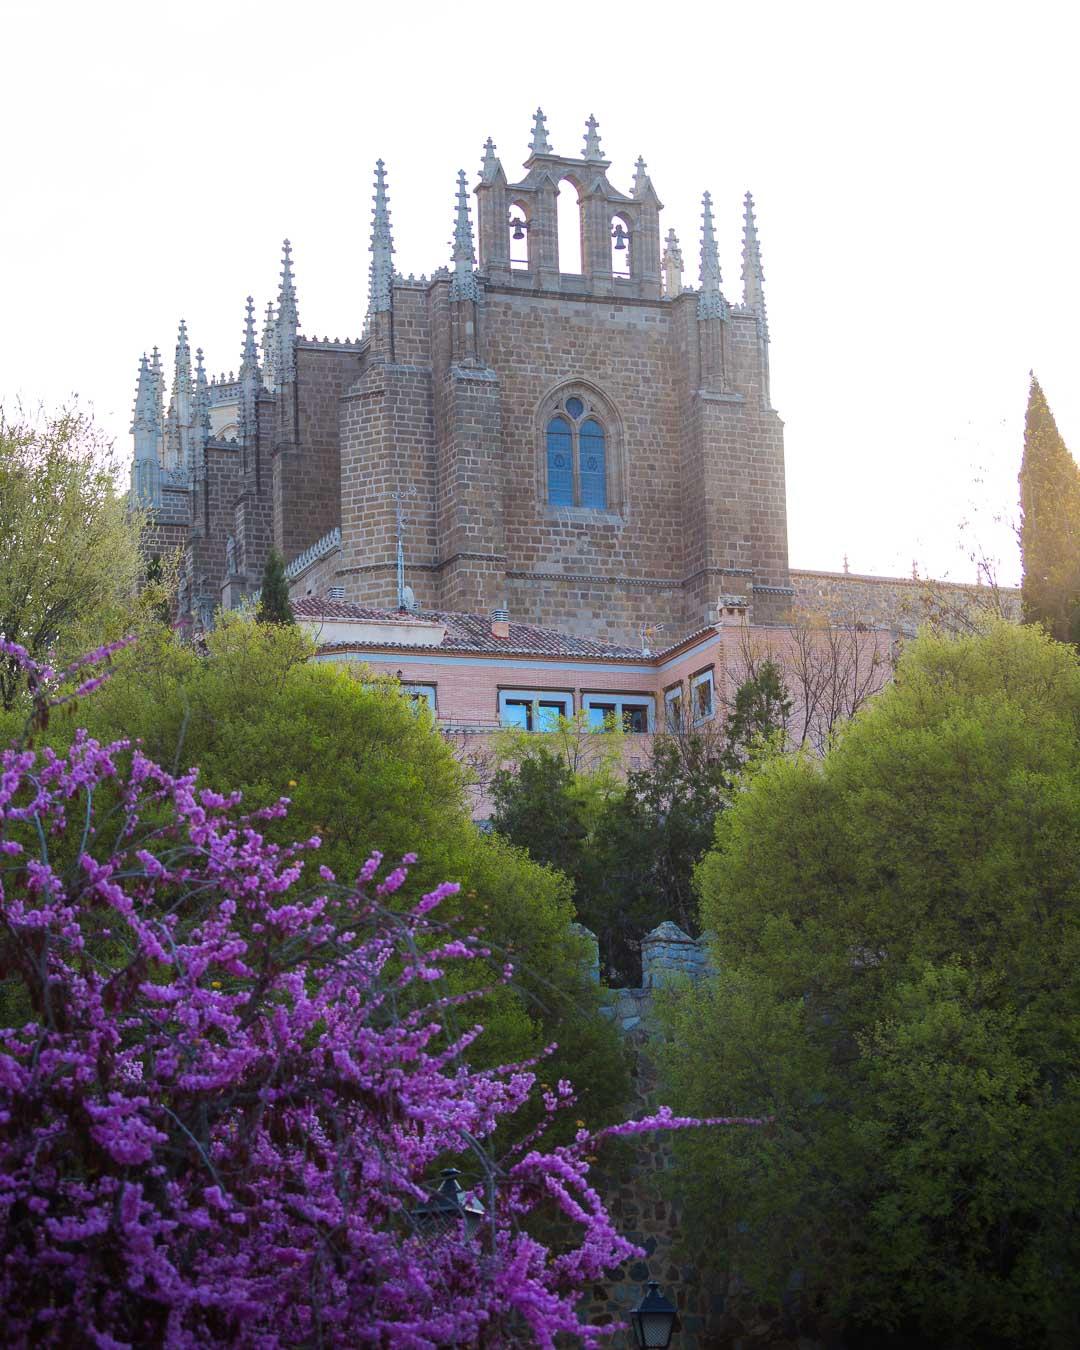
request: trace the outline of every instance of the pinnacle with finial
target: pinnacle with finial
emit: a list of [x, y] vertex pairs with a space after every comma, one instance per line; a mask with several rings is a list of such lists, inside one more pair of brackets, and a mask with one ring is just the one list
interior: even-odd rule
[[545, 118], [542, 108], [538, 107], [534, 116], [534, 122], [530, 149], [533, 154], [552, 154], [552, 148], [548, 140]]
[[661, 264], [664, 277], [665, 293], [669, 298], [677, 298], [682, 292], [682, 275], [684, 263], [679, 242], [673, 227], [667, 234]]
[[[135, 401], [133, 423], [130, 429], [134, 434], [142, 427], [152, 429], [155, 421], [156, 403], [155, 379], [145, 351], [140, 360]], [[136, 459], [140, 457], [139, 453], [143, 443], [137, 436], [136, 443]]]
[[374, 202], [371, 237], [371, 255], [369, 301], [369, 314], [391, 310], [392, 304], [393, 267], [392, 262], [393, 248], [384, 160], [379, 159], [376, 164]]
[[208, 380], [204, 367], [203, 350], [198, 348], [196, 354], [194, 409], [194, 428], [197, 436], [204, 445], [210, 434], [210, 396]]
[[639, 155], [635, 164], [635, 175], [633, 183], [632, 194], [636, 199], [645, 195], [650, 183], [643, 157]]
[[258, 359], [258, 353], [255, 335], [254, 306], [253, 297], [249, 295], [246, 300], [245, 330], [240, 374], [242, 379], [247, 375], [258, 377], [259, 372]]
[[278, 322], [295, 330], [299, 323], [297, 299], [292, 268], [291, 243], [287, 237], [282, 244], [282, 264], [278, 303]]
[[584, 141], [584, 149], [583, 158], [587, 161], [597, 162], [603, 159], [598, 131], [598, 122], [591, 113], [586, 123], [586, 131]]
[[701, 286], [698, 307], [699, 318], [726, 318], [726, 306], [721, 291], [721, 274], [713, 220], [711, 195], [707, 190], [703, 196], [702, 229], [700, 275]]
[[469, 210], [465, 170], [459, 170], [457, 184], [457, 199], [453, 248], [453, 260], [454, 268], [450, 292], [451, 299], [462, 299], [479, 300], [479, 292], [474, 270], [475, 258], [472, 228]]
[[182, 392], [190, 391], [191, 379], [190, 351], [186, 323], [185, 319], [180, 319], [174, 365], [174, 391], [178, 390]]
[[747, 190], [744, 201], [744, 232], [742, 266], [743, 294], [743, 304], [758, 314], [765, 337], [767, 337], [767, 319], [763, 284], [764, 278], [752, 196]]
[[495, 176], [500, 166], [499, 161], [495, 153], [496, 147], [490, 135], [484, 144], [484, 156], [481, 166], [481, 178], [484, 183], [488, 182]]

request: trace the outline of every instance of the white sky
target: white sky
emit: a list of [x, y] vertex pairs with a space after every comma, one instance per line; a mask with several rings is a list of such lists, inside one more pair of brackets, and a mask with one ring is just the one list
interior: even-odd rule
[[1018, 578], [1017, 550], [994, 513], [1014, 514], [1028, 368], [1037, 370], [1070, 448], [1080, 449], [1080, 227], [1077, 178], [1077, 5], [1064, 3], [744, 4], [654, 7], [506, 0], [496, 4], [212, 3], [159, 4], [118, 0], [0, 0], [2, 179], [0, 219], [0, 399], [56, 404], [77, 391], [126, 453], [138, 355], [157, 342], [169, 366], [181, 314], [213, 373], [239, 365], [245, 295], [255, 294], [258, 316], [276, 292], [281, 237], [293, 240], [303, 332], [357, 337], [366, 305], [372, 163], [387, 160], [398, 269], [420, 273], [448, 261], [456, 169], [475, 175], [489, 133], [510, 176], [526, 158], [533, 109], [542, 103], [555, 149], [580, 155], [586, 116], [595, 112], [614, 185], [629, 191], [635, 157], [642, 152], [696, 285], [701, 190], [713, 191], [726, 294], [740, 297], [741, 195], [750, 186], [757, 203], [772, 336], [774, 402], [785, 420], [792, 565], [882, 572], [928, 571], [970, 580], [967, 534], [1001, 557], [1002, 580]]

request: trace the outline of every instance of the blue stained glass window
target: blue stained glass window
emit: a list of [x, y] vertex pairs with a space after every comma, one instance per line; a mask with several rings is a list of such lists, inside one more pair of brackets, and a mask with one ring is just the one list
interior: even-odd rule
[[584, 410], [584, 404], [578, 397], [573, 397], [568, 399], [565, 406], [568, 413], [575, 419], [579, 418]]
[[547, 443], [548, 499], [551, 504], [570, 506], [574, 505], [573, 488], [572, 436], [569, 423], [563, 418], [556, 416], [549, 421], [546, 435]]
[[579, 436], [581, 505], [592, 509], [606, 509], [605, 435], [602, 426], [591, 418], [581, 425]]

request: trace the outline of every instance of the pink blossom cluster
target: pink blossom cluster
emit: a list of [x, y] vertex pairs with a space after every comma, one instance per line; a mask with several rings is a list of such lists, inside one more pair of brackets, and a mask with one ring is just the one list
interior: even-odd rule
[[[317, 839], [280, 849], [260, 834], [260, 818], [284, 814], [285, 804], [244, 817], [235, 798], [198, 788], [196, 774], [174, 777], [125, 742], [102, 746], [81, 731], [65, 754], [18, 747], [0, 753], [0, 1325], [10, 1345], [177, 1346], [552, 1346], [559, 1332], [593, 1346], [613, 1329], [582, 1326], [574, 1311], [586, 1283], [640, 1252], [618, 1234], [586, 1174], [596, 1136], [582, 1130], [572, 1145], [544, 1153], [534, 1136], [500, 1159], [489, 1151], [495, 1126], [526, 1103], [536, 1080], [527, 1064], [477, 1071], [464, 1055], [481, 1028], [458, 1029], [464, 998], [439, 992], [443, 966], [481, 952], [475, 939], [450, 937], [432, 915], [453, 884], [390, 910], [387, 899], [407, 884], [408, 860], [378, 881], [381, 859], [374, 854], [348, 886], [321, 867], [318, 887], [305, 885]], [[487, 1208], [484, 1222], [471, 1238], [461, 1222], [433, 1231], [416, 1219], [441, 1164], [456, 1158]], [[556, 1254], [528, 1233], [529, 1214], [553, 1205], [576, 1223], [577, 1245]], [[545, 1098], [546, 1116], [573, 1100], [568, 1083]]]

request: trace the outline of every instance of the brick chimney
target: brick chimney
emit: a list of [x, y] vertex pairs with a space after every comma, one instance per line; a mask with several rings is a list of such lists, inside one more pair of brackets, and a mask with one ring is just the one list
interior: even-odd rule
[[493, 608], [489, 614], [492, 638], [504, 640], [509, 639], [509, 611], [505, 608]]

